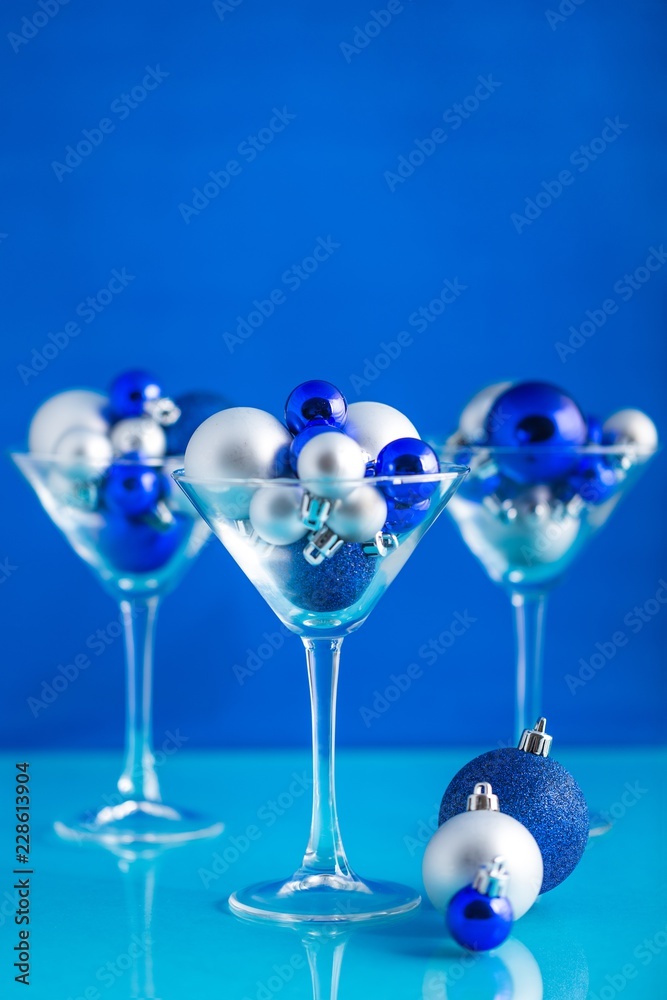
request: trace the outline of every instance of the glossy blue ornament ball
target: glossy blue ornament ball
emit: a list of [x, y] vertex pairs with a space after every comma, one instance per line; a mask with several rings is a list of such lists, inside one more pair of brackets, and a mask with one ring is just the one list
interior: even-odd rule
[[314, 421], [322, 421], [332, 429], [341, 429], [345, 424], [347, 417], [347, 403], [342, 393], [331, 383], [320, 380], [310, 380], [299, 385], [290, 393], [285, 406], [285, 418], [288, 429], [296, 435]]
[[131, 370], [120, 374], [112, 382], [109, 389], [109, 409], [113, 421], [142, 415], [145, 411], [146, 404], [160, 399], [164, 394], [160, 384], [153, 374], [144, 370]]
[[219, 393], [204, 391], [192, 391], [175, 397], [174, 401], [180, 411], [180, 415], [176, 421], [165, 428], [167, 444], [167, 455], [183, 455], [191, 437], [199, 426], [212, 415], [231, 406], [231, 401]]
[[461, 946], [474, 951], [486, 951], [498, 947], [508, 938], [513, 926], [513, 911], [509, 899], [504, 896], [490, 897], [480, 892], [472, 885], [468, 885], [456, 893], [449, 902], [446, 916], [447, 926], [451, 935]]
[[[438, 458], [434, 451], [425, 441], [414, 438], [401, 438], [390, 442], [379, 452], [375, 465], [375, 474], [379, 477], [393, 477], [438, 474], [440, 470]], [[398, 484], [384, 483], [381, 487], [385, 496], [404, 506], [410, 506], [429, 498], [435, 491], [438, 485], [437, 481]]]
[[170, 522], [157, 525], [155, 521], [129, 517], [120, 513], [110, 512], [107, 516], [98, 538], [99, 550], [107, 561], [118, 571], [139, 574], [158, 570], [168, 563], [179, 547], [186, 539], [191, 527], [192, 520], [189, 516], [176, 513]]
[[428, 514], [431, 503], [431, 499], [426, 499], [410, 506], [403, 506], [387, 497], [387, 520], [383, 530], [393, 534], [399, 535], [412, 530], [425, 520]]
[[569, 876], [581, 859], [588, 841], [589, 815], [584, 795], [571, 774], [555, 760], [516, 748], [501, 748], [482, 754], [464, 766], [451, 781], [442, 798], [439, 816], [439, 825], [465, 810], [470, 789], [476, 782], [490, 782], [501, 803], [501, 810], [522, 823], [533, 836], [541, 851], [544, 869], [541, 893], [551, 890]]
[[579, 495], [587, 503], [595, 505], [602, 504], [611, 498], [617, 491], [619, 484], [618, 472], [606, 454], [592, 454], [581, 457], [575, 470], [568, 478], [568, 484], [573, 492]]
[[101, 492], [103, 503], [111, 510], [131, 516], [136, 516], [149, 512], [168, 491], [168, 485], [164, 476], [156, 469], [146, 465], [137, 465], [120, 462], [113, 464], [108, 470], [102, 483]]
[[599, 417], [589, 414], [587, 419], [588, 429], [588, 444], [602, 444], [603, 438], [603, 433], [602, 422]]
[[578, 457], [574, 449], [584, 446], [588, 438], [588, 423], [576, 402], [562, 390], [548, 383], [536, 382], [522, 382], [514, 385], [497, 398], [487, 416], [486, 425], [487, 444], [493, 447], [511, 449], [506, 453], [499, 452], [496, 458], [501, 471], [521, 483], [549, 482], [565, 475], [577, 464]]

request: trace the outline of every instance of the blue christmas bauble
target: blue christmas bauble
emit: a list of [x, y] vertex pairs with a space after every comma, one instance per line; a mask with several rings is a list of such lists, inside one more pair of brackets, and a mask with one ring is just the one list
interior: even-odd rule
[[582, 791], [570, 773], [554, 759], [526, 752], [517, 748], [501, 748], [482, 754], [464, 766], [454, 777], [444, 793], [439, 814], [439, 825], [466, 810], [467, 798], [471, 787], [477, 782], [490, 782], [501, 803], [502, 812], [509, 814], [529, 830], [540, 848], [544, 866], [542, 893], [554, 888], [570, 875], [582, 857], [588, 840], [589, 822], [588, 809]]
[[[375, 465], [375, 474], [379, 477], [405, 477], [436, 474], [440, 472], [439, 461], [433, 449], [424, 441], [419, 439], [405, 437], [390, 442], [379, 452]], [[383, 483], [382, 489], [386, 496], [405, 506], [420, 502], [432, 495], [437, 488], [437, 480], [422, 482], [408, 482], [399, 484]]]
[[509, 449], [496, 455], [500, 471], [522, 483], [548, 482], [565, 475], [576, 465], [578, 458], [575, 449], [585, 444], [588, 436], [588, 427], [585, 417], [574, 400], [564, 392], [551, 384], [539, 382], [523, 382], [513, 386], [497, 398], [487, 416], [486, 427], [488, 444], [494, 448]]
[[367, 557], [359, 543], [345, 543], [331, 558], [326, 558], [317, 566], [311, 565], [303, 556], [304, 542], [298, 542], [291, 546], [285, 547], [281, 551], [290, 552], [290, 557], [283, 565], [280, 587], [287, 598], [298, 607], [312, 612], [330, 612], [348, 608], [361, 598], [373, 579], [379, 560]]
[[164, 477], [158, 470], [149, 466], [123, 463], [115, 463], [108, 470], [102, 484], [102, 501], [111, 510], [133, 516], [144, 514], [151, 510], [168, 491], [168, 486]]
[[144, 370], [129, 370], [119, 375], [113, 380], [109, 389], [109, 408], [113, 421], [131, 417], [141, 416], [145, 411], [145, 404], [159, 400], [164, 395], [161, 386], [153, 374]]
[[586, 503], [596, 505], [604, 503], [614, 495], [619, 485], [619, 477], [616, 469], [606, 454], [592, 454], [581, 457], [575, 470], [568, 478], [568, 484], [575, 494], [579, 494]]
[[319, 380], [310, 380], [299, 385], [290, 393], [285, 406], [285, 420], [289, 430], [296, 435], [309, 425], [313, 420], [322, 421], [331, 428], [340, 429], [344, 426], [347, 418], [347, 403], [342, 393], [330, 382]]
[[393, 534], [401, 534], [411, 531], [427, 518], [431, 502], [430, 498], [409, 506], [404, 506], [387, 497], [387, 519], [383, 530]]
[[589, 414], [587, 419], [588, 431], [588, 444], [602, 444], [603, 436], [603, 432], [602, 421], [597, 416]]
[[98, 541], [99, 549], [103, 557], [118, 571], [133, 573], [144, 573], [154, 571], [161, 568], [168, 563], [185, 539], [192, 525], [192, 518], [175, 512], [172, 520], [166, 523], [129, 517], [119, 513], [110, 512], [106, 517], [104, 526], [100, 532]]
[[205, 391], [192, 391], [176, 397], [174, 401], [180, 412], [178, 419], [172, 424], [165, 428], [167, 443], [167, 455], [183, 455], [185, 451], [190, 438], [198, 427], [207, 419], [214, 414], [229, 407], [231, 403], [226, 397], [217, 393]]
[[513, 924], [513, 913], [511, 904], [505, 896], [490, 897], [480, 892], [470, 884], [456, 893], [449, 902], [447, 913], [447, 927], [452, 936], [461, 946], [474, 951], [486, 951], [497, 947], [505, 941], [511, 932]]

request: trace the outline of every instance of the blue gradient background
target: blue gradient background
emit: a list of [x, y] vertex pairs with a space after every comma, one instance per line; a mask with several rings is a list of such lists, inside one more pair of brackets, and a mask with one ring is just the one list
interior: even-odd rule
[[[424, 433], [448, 433], [467, 398], [482, 385], [506, 377], [544, 377], [569, 387], [585, 408], [603, 415], [626, 404], [641, 406], [665, 429], [665, 267], [563, 363], [554, 345], [613, 293], [613, 285], [666, 239], [667, 9], [656, 2], [587, 1], [553, 26], [535, 3], [409, 3], [358, 53], [340, 50], [370, 17], [366, 3], [243, 0], [220, 17], [212, 3], [70, 2], [15, 54], [8, 38], [37, 7], [25, 0], [7, 0], [0, 14], [0, 62], [8, 101], [2, 150], [3, 441], [21, 444], [33, 410], [52, 393], [79, 385], [102, 386], [125, 366], [146, 365], [160, 372], [169, 391], [209, 387], [278, 413], [290, 388], [307, 377], [328, 377], [355, 399], [380, 399], [404, 409]], [[341, 689], [340, 742], [356, 745], [494, 743], [512, 733], [512, 628], [507, 597], [487, 580], [445, 514], [362, 631], [346, 643]], [[553, 597], [548, 624], [545, 702], [554, 734], [569, 743], [654, 743], [665, 739], [664, 608], [574, 696], [563, 679], [623, 625], [625, 615], [654, 595], [667, 571], [664, 518], [665, 461], [660, 457]], [[118, 746], [123, 738], [122, 648], [119, 639], [51, 706], [34, 719], [26, 702], [116, 616], [113, 605], [41, 511], [36, 499], [6, 461], [1, 556], [16, 568], [0, 587], [4, 616], [0, 738], [5, 746]], [[156, 737], [179, 728], [193, 746], [299, 744], [308, 740], [307, 690], [299, 643], [291, 638], [242, 686], [233, 671], [278, 623], [220, 546], [214, 542], [166, 604], [157, 639]], [[510, 218], [616, 115], [628, 128], [537, 219], [518, 234]], [[76, 314], [77, 304], [106, 285], [114, 267], [136, 277], [45, 369], [24, 383], [19, 368]], [[392, 193], [383, 175], [435, 128], [443, 126], [449, 138]], [[386, 712], [366, 726], [360, 713], [412, 660], [424, 665], [424, 675]], [[232, 158], [244, 168], [211, 204], [186, 224], [178, 207]], [[278, 286], [287, 298], [247, 341], [230, 351], [223, 336]], [[51, 165], [105, 116], [116, 126], [78, 167], [58, 180]], [[280, 276], [329, 236], [341, 246], [296, 291], [285, 290]], [[237, 153], [239, 143], [269, 124], [275, 106], [297, 116], [252, 163]], [[419, 657], [419, 648], [448, 627], [457, 611], [477, 621], [432, 667]], [[123, 121], [108, 109], [156, 64], [170, 75]], [[409, 316], [457, 278], [466, 291], [421, 333], [408, 325]], [[489, 74], [501, 84], [456, 130], [441, 117]], [[414, 340], [378, 377], [362, 386], [352, 378], [404, 329]]]

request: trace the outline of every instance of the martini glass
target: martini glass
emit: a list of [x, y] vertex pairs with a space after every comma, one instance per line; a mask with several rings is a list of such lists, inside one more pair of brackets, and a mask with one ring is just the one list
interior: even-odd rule
[[[176, 843], [219, 834], [223, 824], [162, 801], [152, 736], [152, 685], [154, 632], [160, 600], [175, 587], [209, 536], [208, 529], [177, 490], [170, 490], [147, 519], [130, 518], [107, 510], [97, 501], [106, 467], [15, 452], [11, 457], [35, 491], [47, 513], [78, 555], [91, 567], [104, 587], [120, 606], [126, 650], [126, 751], [123, 769], [114, 796], [104, 796], [105, 805], [93, 808], [72, 822], [55, 822], [56, 832], [65, 839], [98, 841], [108, 846], [138, 843]], [[150, 464], [160, 469], [161, 461], [122, 461], [129, 473]]]
[[[450, 506], [449, 510], [466, 544], [482, 564], [490, 578], [506, 590], [514, 611], [516, 646], [516, 677], [515, 726], [517, 739], [542, 716], [543, 641], [546, 605], [549, 593], [596, 532], [605, 524], [621, 499], [634, 484], [654, 452], [639, 450], [636, 445], [610, 446], [592, 445], [579, 448], [493, 448], [443, 445], [435, 448], [441, 458], [464, 454], [470, 465], [470, 476]], [[603, 467], [614, 470], [616, 484], [610, 487], [591, 479], [576, 492], [564, 483], [559, 486], [539, 482], [526, 485], [511, 483], [499, 472], [508, 457], [510, 467], [518, 464], [544, 461], [545, 450], [550, 458], [565, 461], [579, 458], [587, 468]]]
[[[310, 834], [303, 862], [289, 878], [258, 884], [233, 892], [228, 903], [236, 915], [282, 921], [356, 921], [405, 913], [420, 905], [419, 893], [399, 884], [362, 879], [351, 868], [343, 847], [336, 810], [334, 767], [336, 692], [342, 639], [360, 627], [466, 475], [466, 467], [450, 465], [440, 474], [342, 481], [328, 482], [325, 491], [321, 482], [295, 479], [202, 481], [189, 478], [181, 470], [173, 476], [280, 620], [301, 639], [305, 648], [311, 700], [313, 760], [313, 801]], [[247, 519], [249, 500], [257, 489], [281, 491], [283, 509], [296, 511], [317, 508], [323, 494], [343, 496], [358, 488], [369, 488], [369, 483], [376, 487], [405, 485], [409, 490], [421, 490], [430, 498], [420, 504], [420, 522], [393, 535], [377, 535], [371, 544], [343, 543], [327, 558], [313, 553], [311, 535], [286, 545], [272, 545], [263, 541]], [[336, 535], [328, 541], [337, 547]], [[314, 566], [307, 556], [320, 562]]]

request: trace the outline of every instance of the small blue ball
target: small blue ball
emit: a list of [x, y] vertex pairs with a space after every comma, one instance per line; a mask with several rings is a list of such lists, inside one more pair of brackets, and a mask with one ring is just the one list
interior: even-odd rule
[[291, 553], [281, 572], [280, 587], [290, 601], [298, 607], [308, 611], [319, 612], [339, 611], [348, 608], [361, 598], [371, 583], [376, 571], [379, 561], [365, 555], [360, 544], [346, 543], [331, 557], [316, 566], [310, 565], [303, 556], [304, 541], [299, 541], [290, 546], [283, 547], [283, 551]]
[[383, 530], [397, 535], [411, 531], [427, 518], [431, 503], [431, 499], [426, 499], [410, 506], [404, 506], [387, 497], [387, 507], [388, 515]]
[[574, 492], [580, 495], [585, 502], [595, 505], [604, 503], [616, 493], [619, 484], [616, 470], [607, 455], [586, 455], [581, 458], [577, 467], [568, 479], [569, 485]]
[[145, 573], [160, 569], [169, 562], [186, 538], [192, 523], [192, 519], [178, 513], [174, 514], [174, 520], [168, 524], [157, 527], [155, 523], [110, 512], [100, 533], [98, 541], [100, 552], [113, 568], [122, 572], [137, 573]]
[[204, 391], [192, 391], [175, 397], [174, 401], [181, 412], [175, 423], [165, 428], [167, 444], [167, 455], [180, 455], [184, 454], [190, 438], [201, 424], [212, 415], [231, 406], [231, 402], [225, 397], [217, 393]]
[[548, 482], [565, 475], [576, 465], [578, 458], [575, 449], [585, 444], [588, 436], [588, 425], [578, 405], [564, 392], [551, 384], [539, 382], [523, 382], [512, 386], [497, 398], [487, 416], [486, 425], [488, 444], [493, 447], [510, 449], [507, 453], [498, 452], [497, 461], [502, 472], [522, 483]]
[[482, 754], [464, 766], [454, 777], [444, 793], [440, 808], [439, 825], [466, 810], [468, 794], [477, 782], [490, 782], [499, 799], [501, 811], [514, 817], [530, 831], [541, 850], [544, 867], [542, 894], [559, 885], [574, 869], [582, 857], [588, 841], [589, 820], [588, 809], [582, 791], [570, 773], [551, 757], [544, 758], [515, 748], [501, 748]]
[[320, 380], [311, 380], [301, 384], [292, 391], [285, 405], [285, 418], [288, 429], [296, 435], [314, 421], [322, 421], [331, 428], [343, 428], [347, 418], [347, 403], [342, 393], [331, 383]]
[[109, 468], [103, 481], [101, 490], [103, 503], [111, 510], [133, 516], [140, 515], [149, 512], [168, 490], [168, 485], [164, 476], [157, 470], [149, 466], [120, 463], [115, 463]]
[[489, 897], [479, 892], [472, 885], [468, 885], [455, 894], [449, 902], [446, 917], [448, 929], [452, 936], [461, 946], [474, 951], [486, 951], [497, 947], [505, 941], [511, 932], [513, 923], [513, 911], [510, 901], [505, 897]]
[[588, 429], [588, 444], [602, 444], [603, 434], [602, 421], [597, 416], [589, 414], [587, 419]]
[[160, 384], [153, 374], [144, 370], [130, 370], [119, 375], [113, 380], [109, 389], [109, 405], [111, 417], [113, 421], [144, 414], [146, 403], [158, 400], [164, 395]]
[[[433, 449], [425, 442], [419, 439], [406, 437], [391, 441], [380, 452], [375, 463], [376, 477], [393, 477], [438, 474], [440, 470], [439, 461]], [[418, 503], [431, 496], [437, 488], [437, 481], [398, 484], [384, 483], [381, 488], [385, 496], [404, 506], [408, 506]]]

